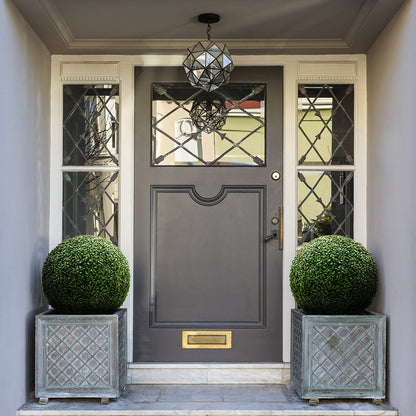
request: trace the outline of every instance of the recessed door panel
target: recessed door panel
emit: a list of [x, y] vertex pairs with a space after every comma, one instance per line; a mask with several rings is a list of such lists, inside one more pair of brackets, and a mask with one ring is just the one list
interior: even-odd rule
[[[262, 310], [264, 295], [264, 271], [263, 240], [264, 218], [263, 212], [264, 187], [235, 187], [225, 186], [217, 196], [208, 200], [201, 199], [192, 186], [165, 187], [156, 186], [151, 188], [152, 194], [152, 249], [151, 257], [152, 297], [154, 301], [152, 308], [152, 327], [162, 326], [196, 326], [209, 323], [217, 327], [230, 326], [263, 326], [263, 317]], [[238, 275], [238, 285], [232, 277]]]

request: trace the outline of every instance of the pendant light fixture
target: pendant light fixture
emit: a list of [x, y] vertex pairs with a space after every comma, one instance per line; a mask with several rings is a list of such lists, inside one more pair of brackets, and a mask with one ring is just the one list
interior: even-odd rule
[[201, 88], [209, 92], [214, 90], [221, 86], [230, 82], [230, 75], [234, 66], [229, 51], [224, 43], [216, 42], [211, 41], [210, 30], [211, 32], [211, 24], [216, 23], [220, 20], [220, 15], [213, 13], [206, 13], [198, 16], [199, 22], [207, 24], [207, 40], [199, 42], [187, 49], [187, 55], [183, 63], [187, 78], [191, 84], [196, 87]]

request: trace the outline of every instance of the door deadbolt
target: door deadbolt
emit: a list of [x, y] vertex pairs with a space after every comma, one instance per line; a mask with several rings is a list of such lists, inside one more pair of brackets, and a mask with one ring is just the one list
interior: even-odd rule
[[279, 221], [277, 217], [273, 217], [271, 220], [271, 222], [273, 225], [277, 225]]
[[273, 173], [272, 171], [271, 178], [275, 181], [276, 181], [280, 179], [280, 173], [278, 171], [274, 171]]

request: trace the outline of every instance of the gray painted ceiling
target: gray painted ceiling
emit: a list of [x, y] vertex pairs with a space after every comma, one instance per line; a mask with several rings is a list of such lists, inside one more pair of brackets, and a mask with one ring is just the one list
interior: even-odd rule
[[211, 38], [225, 41], [232, 53], [365, 53], [405, 0], [212, 0], [208, 1], [194, 0], [11, 0], [17, 7], [52, 53], [56, 54], [89, 53], [128, 53], [181, 52], [195, 41], [206, 38], [206, 25], [199, 23], [196, 17], [201, 13], [212, 12], [221, 15], [220, 22], [212, 25]]

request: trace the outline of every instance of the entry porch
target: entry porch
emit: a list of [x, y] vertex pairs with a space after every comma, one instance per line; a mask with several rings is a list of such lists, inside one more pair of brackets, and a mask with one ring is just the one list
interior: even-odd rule
[[317, 407], [309, 406], [308, 401], [301, 400], [289, 384], [204, 384], [192, 385], [180, 384], [150, 385], [130, 384], [118, 400], [113, 400], [107, 405], [101, 405], [98, 399], [75, 400], [71, 399], [53, 399], [45, 406], [31, 400], [22, 406], [17, 412], [16, 416], [145, 416], [315, 416], [398, 416], [398, 411], [387, 402], [382, 406], [373, 405], [370, 400], [322, 400]]

